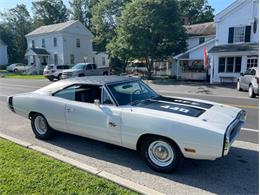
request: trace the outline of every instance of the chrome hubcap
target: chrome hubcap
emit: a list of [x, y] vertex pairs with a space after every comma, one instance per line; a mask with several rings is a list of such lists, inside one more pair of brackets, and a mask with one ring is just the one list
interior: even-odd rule
[[170, 165], [174, 159], [174, 153], [171, 146], [167, 143], [162, 141], [155, 141], [151, 143], [148, 149], [148, 154], [152, 162], [157, 165], [163, 167]]
[[47, 127], [46, 120], [41, 116], [37, 116], [34, 121], [35, 128], [38, 133], [42, 135], [44, 135], [47, 131]]
[[249, 95], [252, 96], [253, 92], [253, 90], [251, 86], [249, 89]]
[[237, 86], [238, 91], [240, 88], [240, 83], [238, 81]]

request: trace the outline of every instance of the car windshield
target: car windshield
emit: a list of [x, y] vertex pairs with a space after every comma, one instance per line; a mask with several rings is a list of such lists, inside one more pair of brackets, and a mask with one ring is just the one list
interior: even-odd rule
[[84, 69], [85, 65], [86, 64], [81, 63], [80, 64], [76, 64], [76, 65], [71, 68], [73, 69]]
[[108, 85], [108, 87], [112, 93], [114, 97], [119, 105], [129, 105], [127, 104], [133, 105], [146, 100], [158, 97], [158, 94], [155, 92], [149, 87], [141, 81], [130, 81], [132, 82], [127, 82], [116, 84], [114, 84]]

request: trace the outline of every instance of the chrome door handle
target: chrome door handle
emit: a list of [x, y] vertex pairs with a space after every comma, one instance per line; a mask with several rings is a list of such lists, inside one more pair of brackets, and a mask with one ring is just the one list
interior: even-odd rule
[[115, 123], [111, 122], [109, 122], [109, 126], [112, 127], [116, 127], [117, 125]]
[[67, 113], [68, 112], [72, 112], [74, 110], [71, 108], [66, 108]]

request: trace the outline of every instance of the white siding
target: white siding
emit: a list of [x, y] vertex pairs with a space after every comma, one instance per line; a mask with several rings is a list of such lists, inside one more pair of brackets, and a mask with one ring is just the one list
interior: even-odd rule
[[[256, 19], [257, 17], [257, 21], [259, 21], [258, 10], [259, 10], [258, 5], [258, 1], [254, 2], [252, 1], [254, 0], [249, 0], [245, 1], [233, 10], [228, 13], [221, 18], [216, 17], [216, 30], [217, 44], [227, 44], [228, 42], [229, 27], [236, 27], [250, 25], [252, 26], [255, 17]], [[251, 30], [251, 42], [259, 42], [258, 34], [259, 30], [256, 34], [254, 34], [252, 28]]]
[[199, 45], [199, 40], [201, 37], [205, 37], [205, 42], [209, 40], [214, 38], [216, 36], [214, 35], [210, 35], [208, 36], [193, 36], [188, 38], [187, 43], [188, 50], [194, 47]]
[[[32, 48], [32, 40], [34, 40], [35, 48], [42, 48], [42, 39], [45, 39], [45, 48], [50, 54], [50, 64], [54, 64], [54, 55], [57, 54], [58, 56], [58, 64], [64, 64], [63, 45], [63, 38], [62, 34], [57, 33], [51, 34], [50, 34], [34, 36], [27, 38], [27, 40], [28, 48]], [[57, 39], [57, 45], [58, 46], [54, 47], [54, 42], [53, 40], [55, 36]]]

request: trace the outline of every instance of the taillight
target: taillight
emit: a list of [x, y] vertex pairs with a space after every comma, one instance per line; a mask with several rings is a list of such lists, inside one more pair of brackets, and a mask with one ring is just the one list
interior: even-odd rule
[[259, 77], [255, 77], [257, 84], [259, 84]]

